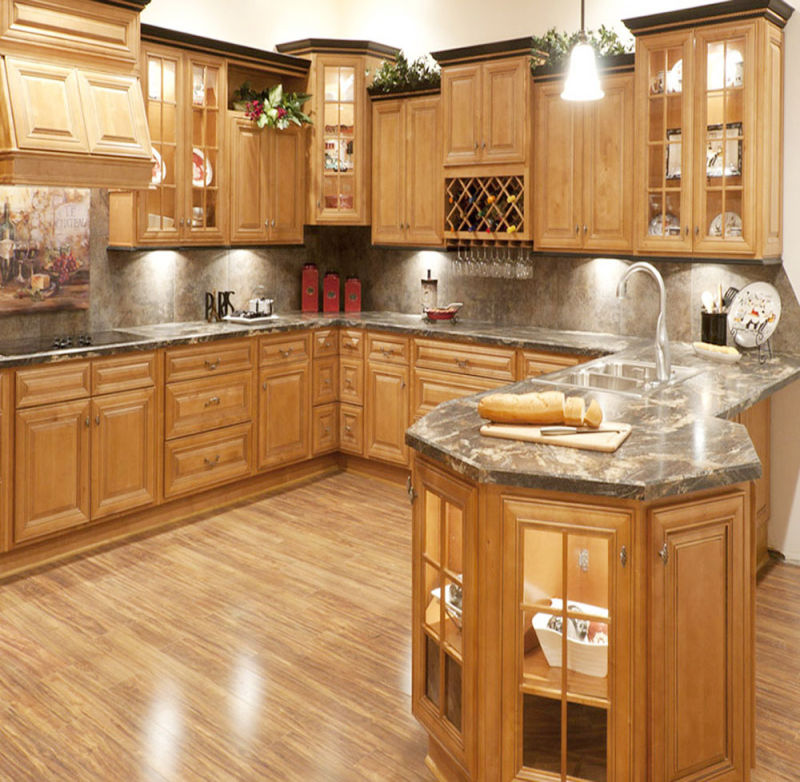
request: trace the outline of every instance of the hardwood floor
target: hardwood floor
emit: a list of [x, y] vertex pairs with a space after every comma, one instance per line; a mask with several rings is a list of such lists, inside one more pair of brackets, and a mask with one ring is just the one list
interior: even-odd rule
[[[410, 512], [404, 489], [347, 472], [115, 548], [0, 585], [0, 781], [5, 782], [251, 781], [356, 782], [431, 781], [424, 765], [425, 735], [410, 714]], [[799, 779], [794, 755], [800, 739], [800, 568], [777, 564], [759, 584], [757, 631], [757, 782]]]

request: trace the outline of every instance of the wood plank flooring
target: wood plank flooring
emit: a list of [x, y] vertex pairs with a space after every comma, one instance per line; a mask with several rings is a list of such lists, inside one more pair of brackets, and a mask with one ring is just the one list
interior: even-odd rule
[[[431, 781], [424, 767], [425, 735], [410, 713], [410, 512], [404, 489], [347, 472], [20, 579], [0, 585], [0, 782], [168, 782], [273, 780], [277, 782], [376, 782]], [[757, 630], [757, 762], [754, 782], [800, 779], [794, 754], [800, 744], [800, 569], [778, 564], [759, 584]]]

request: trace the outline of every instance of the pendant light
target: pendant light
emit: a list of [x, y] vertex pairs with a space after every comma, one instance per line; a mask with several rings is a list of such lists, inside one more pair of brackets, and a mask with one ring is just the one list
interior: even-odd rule
[[594, 49], [588, 41], [585, 31], [585, 0], [581, 0], [581, 27], [579, 35], [579, 40], [571, 52], [568, 73], [564, 88], [561, 94], [562, 99], [570, 101], [589, 101], [598, 100], [604, 98], [604, 93], [600, 85]]

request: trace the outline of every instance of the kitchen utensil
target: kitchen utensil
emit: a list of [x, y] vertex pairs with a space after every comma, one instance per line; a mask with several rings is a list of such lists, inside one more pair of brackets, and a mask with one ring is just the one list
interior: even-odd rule
[[714, 302], [712, 294], [708, 291], [704, 291], [701, 295], [703, 306], [706, 312], [713, 312], [714, 308]]
[[777, 328], [781, 312], [781, 301], [777, 290], [771, 284], [764, 282], [756, 282], [748, 285], [741, 289], [732, 302], [728, 315], [728, 326], [737, 344], [746, 348], [752, 348], [767, 341]]
[[463, 305], [464, 304], [460, 302], [449, 303], [446, 307], [438, 307], [429, 309], [425, 312], [425, 316], [430, 320], [452, 320]]
[[726, 309], [729, 308], [739, 289], [732, 286], [730, 286], [725, 292], [723, 296], [723, 305]]
[[616, 451], [630, 434], [632, 426], [624, 423], [608, 422], [603, 428], [614, 429], [618, 431], [587, 433], [578, 437], [573, 434], [552, 435], [542, 434], [540, 426], [505, 424], [486, 424], [481, 427], [480, 433], [485, 436], [526, 442], [568, 447], [578, 449], [610, 453]]
[[587, 427], [581, 427], [565, 425], [555, 425], [551, 426], [544, 426], [540, 427], [541, 434], [545, 436], [568, 435], [608, 433], [615, 432], [615, 433], [625, 431], [624, 428], [603, 426], [597, 428]]
[[710, 312], [706, 311], [701, 311], [701, 338], [702, 342], [716, 345], [726, 345], [727, 341], [727, 312], [723, 310]]

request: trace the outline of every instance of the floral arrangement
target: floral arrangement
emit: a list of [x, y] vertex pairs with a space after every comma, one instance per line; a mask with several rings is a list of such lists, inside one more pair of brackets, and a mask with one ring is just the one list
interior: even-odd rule
[[[543, 37], [533, 36], [533, 48], [547, 58], [531, 58], [531, 70], [535, 73], [538, 68], [560, 66], [567, 60], [573, 47], [580, 40], [580, 33], [576, 32], [569, 34], [565, 32], [558, 32], [554, 26], [546, 32]], [[601, 25], [596, 32], [591, 30], [586, 31], [587, 40], [594, 48], [599, 57], [631, 53], [633, 49], [625, 44], [614, 30]]]
[[412, 62], [408, 61], [404, 54], [400, 51], [395, 62], [384, 61], [375, 73], [372, 84], [367, 88], [370, 94], [388, 94], [439, 88], [441, 81], [439, 65], [428, 56], [420, 57]]
[[244, 103], [244, 108], [246, 116], [257, 124], [259, 128], [270, 127], [282, 130], [288, 128], [290, 124], [301, 126], [312, 122], [309, 116], [302, 111], [302, 107], [311, 96], [305, 93], [285, 93], [281, 83], [259, 93], [251, 89], [249, 83], [245, 83], [234, 95], [235, 105]]

